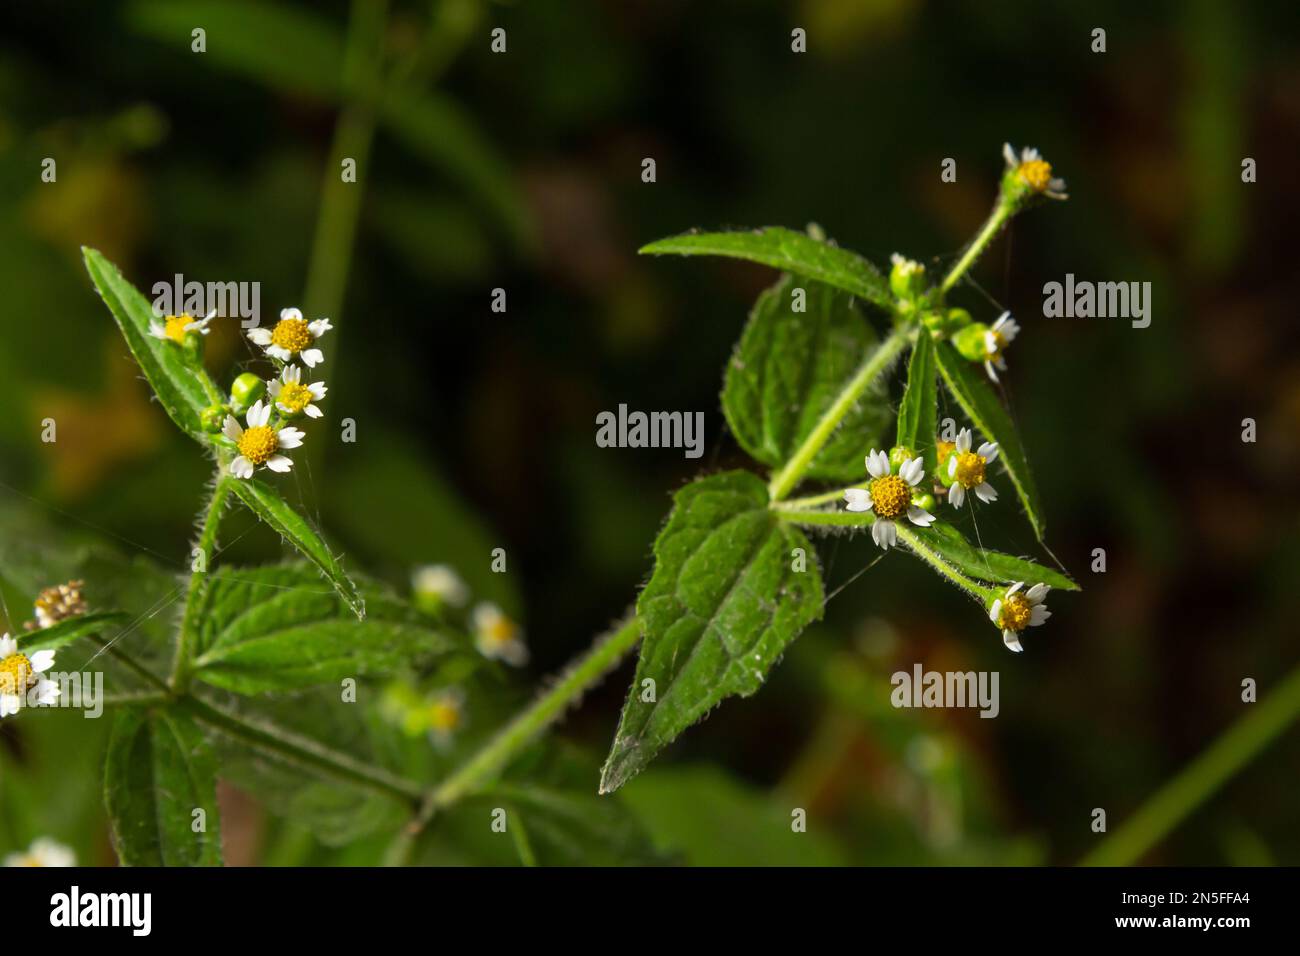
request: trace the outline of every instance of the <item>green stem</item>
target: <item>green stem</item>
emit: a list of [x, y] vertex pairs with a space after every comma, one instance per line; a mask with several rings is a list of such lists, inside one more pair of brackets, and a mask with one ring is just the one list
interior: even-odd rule
[[890, 366], [909, 341], [914, 330], [910, 324], [897, 326], [887, 339], [863, 362], [856, 373], [783, 468], [773, 476], [769, 485], [769, 493], [772, 501], [780, 501], [796, 486], [815, 457], [832, 435], [844, 417], [853, 407], [872, 382]]
[[1139, 860], [1300, 717], [1300, 670], [1298, 666], [1262, 702], [1249, 705], [1249, 712], [1218, 737], [1214, 743], [1162, 787], [1132, 816], [1080, 861], [1083, 866], [1126, 866]]
[[1000, 197], [997, 204], [977, 236], [967, 249], [961, 258], [947, 275], [940, 286], [941, 291], [945, 293], [959, 280], [979, 257], [1014, 213], [1014, 207]]
[[867, 488], [868, 483], [864, 483], [806, 497], [790, 499], [774, 504], [773, 508], [777, 510], [794, 511], [815, 508], [833, 502], [843, 500], [846, 491], [852, 489], [862, 490]]
[[112, 657], [122, 663], [125, 667], [169, 697], [174, 693], [168, 683], [138, 662], [112, 641], [104, 638], [97, 634], [88, 634], [88, 638], [97, 644]]
[[586, 691], [613, 669], [638, 644], [641, 634], [639, 620], [633, 615], [611, 632], [598, 639], [586, 656], [582, 658], [544, 694], [512, 720], [488, 743], [427, 796], [419, 825], [426, 823], [438, 809], [447, 807], [484, 786], [545, 728], [556, 720]]
[[194, 651], [194, 644], [197, 637], [199, 613], [208, 573], [208, 564], [213, 556], [223, 508], [230, 491], [229, 478], [219, 470], [213, 490], [205, 510], [197, 546], [202, 556], [202, 570], [193, 570], [189, 583], [186, 603], [181, 623], [171, 677], [171, 686], [177, 692], [184, 692], [188, 686], [190, 666]]
[[416, 809], [423, 793], [418, 785], [346, 754], [331, 750], [310, 739], [269, 725], [255, 724], [196, 697], [187, 695], [178, 701], [178, 705], [196, 719], [252, 748], [275, 756], [285, 761], [339, 781], [363, 787], [399, 800]]

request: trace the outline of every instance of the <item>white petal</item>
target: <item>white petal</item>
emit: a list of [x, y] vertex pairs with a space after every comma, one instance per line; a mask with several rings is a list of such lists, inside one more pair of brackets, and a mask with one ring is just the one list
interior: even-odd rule
[[993, 363], [987, 360], [983, 363], [987, 376], [995, 383], [999, 383], [1000, 381], [994, 369]]
[[1051, 616], [1051, 612], [1047, 609], [1045, 605], [1039, 604], [1032, 607], [1031, 613], [1030, 626], [1039, 626], [1046, 622]]
[[230, 468], [231, 473], [237, 477], [242, 479], [246, 479], [252, 476], [254, 468], [251, 462], [241, 454], [235, 458], [231, 463]]
[[918, 484], [924, 475], [924, 460], [918, 457], [906, 460], [900, 470], [900, 475], [910, 486], [914, 486]]
[[954, 507], [960, 508], [964, 504], [965, 496], [965, 490], [960, 484], [953, 484], [949, 489], [948, 496], [950, 504]]
[[1002, 600], [1000, 598], [995, 600], [990, 608], [989, 616], [991, 621], [997, 625], [1000, 614], [1002, 604]]
[[981, 456], [985, 458], [986, 464], [994, 461], [998, 454], [998, 444], [991, 442], [984, 442], [979, 448], [977, 453]]
[[891, 522], [884, 520], [878, 520], [872, 524], [871, 530], [872, 538], [875, 544], [883, 549], [887, 550], [889, 546], [887, 542], [887, 533], [885, 529]]
[[60, 687], [52, 681], [42, 679], [38, 683], [35, 689], [36, 697], [37, 702], [42, 705], [52, 704], [60, 695], [61, 691]]
[[991, 354], [997, 352], [997, 340], [992, 329], [985, 331], [984, 340], [985, 351]]
[[1038, 583], [1028, 589], [1025, 595], [1032, 605], [1040, 603], [1050, 590], [1049, 586], [1044, 583]]
[[1005, 595], [1006, 597], [1010, 597], [1017, 592], [1024, 586], [1024, 582], [1020, 581], [1012, 584], [1008, 589]]
[[972, 446], [972, 431], [968, 428], [964, 428], [959, 431], [955, 445], [956, 451], [962, 454], [968, 453]]
[[324, 360], [324, 355], [322, 350], [313, 348], [304, 351], [300, 354], [300, 358], [308, 367], [313, 368]]
[[305, 434], [301, 429], [290, 426], [279, 429], [277, 436], [278, 446], [282, 449], [291, 449], [299, 447]]
[[868, 455], [866, 459], [866, 467], [869, 474], [874, 478], [880, 478], [885, 476], [889, 473], [888, 458], [880, 452], [876, 450], [872, 450]]
[[17, 642], [7, 634], [0, 638], [0, 658], [9, 657], [17, 652]]
[[[250, 410], [248, 417], [250, 424], [255, 424], [263, 427], [267, 425], [271, 416], [272, 408], [269, 403], [264, 403], [260, 398]], [[253, 420], [255, 415], [257, 419], [256, 423]]]
[[269, 384], [268, 391], [271, 399], [273, 400], [277, 399], [283, 388], [283, 383], [278, 379], [272, 379]]
[[0, 694], [0, 718], [17, 713], [21, 706], [21, 700], [18, 696], [7, 694]]
[[1017, 633], [1008, 629], [1003, 631], [1003, 638], [1005, 646], [1012, 651], [1019, 653], [1024, 650], [1019, 641]]
[[283, 362], [286, 362], [292, 359], [292, 353], [280, 346], [276, 345], [271, 345], [266, 348], [266, 354]]
[[266, 463], [266, 467], [271, 470], [280, 473], [288, 473], [292, 468], [292, 461], [288, 456], [282, 455], [273, 455]]
[[912, 523], [923, 527], [928, 527], [935, 521], [935, 517], [919, 506], [912, 505], [908, 507], [907, 516]]
[[317, 405], [310, 404], [305, 407], [304, 411], [307, 416], [311, 418], [319, 418], [323, 416], [323, 413]]
[[1003, 148], [1003, 157], [1008, 166], [1015, 167], [1018, 163], [1015, 152], [1011, 145], [1008, 143], [1004, 143]]
[[237, 441], [242, 436], [244, 429], [233, 416], [227, 415], [222, 431], [225, 436], [233, 441]]
[[324, 398], [328, 390], [326, 385], [322, 382], [318, 382], [309, 384], [308, 390], [314, 399], [319, 400]]
[[151, 335], [159, 339], [165, 339], [166, 337], [165, 327], [161, 324], [154, 320], [151, 319], [149, 329]]
[[883, 522], [884, 528], [882, 533], [887, 542], [888, 547], [896, 546], [897, 542], [897, 530], [896, 523], [892, 520]]
[[248, 336], [251, 341], [260, 346], [269, 346], [272, 341], [272, 331], [263, 327], [258, 327], [248, 331]]
[[333, 328], [328, 318], [322, 318], [309, 323], [308, 328], [314, 338], [318, 338]]
[[285, 367], [281, 377], [284, 383], [296, 383], [300, 382], [301, 374], [301, 370], [297, 365], [290, 364]]
[[846, 510], [856, 512], [868, 511], [872, 509], [872, 503], [869, 492], [864, 489], [851, 488], [845, 490]]
[[986, 503], [992, 503], [997, 500], [997, 493], [995, 488], [985, 481], [974, 489], [974, 494], [982, 501]]
[[298, 320], [302, 320], [302, 313], [298, 308], [294, 308], [289, 308], [281, 309], [280, 316], [281, 320], [293, 319]]
[[948, 460], [949, 464], [947, 470], [949, 479], [956, 477], [955, 476], [957, 465], [957, 457], [955, 453], [950, 453]]
[[32, 654], [29, 659], [31, 666], [31, 670], [36, 673], [41, 673], [47, 670], [53, 665], [55, 654], [53, 650], [42, 650]]

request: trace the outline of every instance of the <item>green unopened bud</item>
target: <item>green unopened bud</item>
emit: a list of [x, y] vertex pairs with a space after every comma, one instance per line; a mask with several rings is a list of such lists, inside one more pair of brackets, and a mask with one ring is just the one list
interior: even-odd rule
[[890, 449], [889, 458], [892, 472], [897, 472], [904, 462], [911, 458], [915, 457], [913, 451], [905, 446], [898, 445]]
[[912, 498], [912, 504], [932, 512], [935, 507], [935, 499], [932, 493], [926, 492], [914, 492]]
[[961, 355], [971, 361], [984, 361], [987, 357], [987, 349], [985, 338], [988, 328], [986, 324], [978, 322], [972, 322], [952, 336], [952, 343]]
[[213, 405], [204, 409], [200, 414], [201, 426], [205, 432], [216, 433], [221, 431], [229, 410], [226, 406], [218, 405]]
[[249, 371], [238, 376], [231, 385], [231, 404], [235, 415], [241, 415], [247, 412], [252, 405], [265, 395], [266, 389], [266, 384], [260, 377]]
[[891, 256], [892, 267], [890, 275], [890, 286], [895, 295], [904, 300], [914, 300], [924, 293], [926, 285], [925, 266], [896, 253]]

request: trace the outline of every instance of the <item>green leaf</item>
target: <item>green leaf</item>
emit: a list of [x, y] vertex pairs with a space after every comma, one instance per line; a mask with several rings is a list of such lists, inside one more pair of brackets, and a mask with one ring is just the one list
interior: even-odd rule
[[1030, 560], [972, 546], [956, 527], [946, 522], [937, 522], [928, 528], [913, 527], [909, 530], [958, 570], [980, 580], [999, 583], [1025, 582], [1030, 585], [1041, 582], [1058, 589], [1079, 591], [1079, 586], [1066, 575]]
[[[722, 399], [724, 412], [737, 441], [757, 460], [775, 468], [785, 465], [857, 372], [864, 356], [876, 347], [878, 338], [849, 295], [823, 284], [786, 276], [760, 295], [727, 369]], [[877, 379], [814, 458], [805, 475], [832, 481], [846, 481], [864, 477], [864, 453], [884, 431], [891, 416], [883, 378]], [[803, 289], [806, 312], [792, 311], [794, 290]]]
[[56, 650], [83, 636], [102, 632], [107, 627], [129, 619], [129, 615], [123, 612], [99, 612], [86, 614], [74, 617], [47, 628], [15, 635], [19, 642], [21, 651], [27, 655], [43, 650]]
[[309, 94], [333, 101], [341, 95], [344, 54], [343, 36], [329, 21], [288, 5], [248, 0], [149, 0], [130, 4], [127, 19], [137, 31], [165, 43], [191, 57], [191, 31], [198, 26], [206, 31], [206, 52], [195, 60], [202, 66], [213, 66], [242, 75], [278, 90], [296, 94]]
[[[113, 843], [122, 866], [170, 866], [221, 865], [220, 821], [215, 788], [216, 763], [202, 732], [187, 716], [164, 710], [145, 711], [127, 707], [115, 714], [105, 764], [105, 802], [111, 826]], [[204, 810], [205, 832], [194, 832], [195, 809]]]
[[988, 385], [965, 359], [946, 341], [936, 348], [939, 369], [949, 390], [981, 433], [990, 441], [998, 442], [1001, 460], [1016, 489], [1031, 525], [1041, 542], [1045, 531], [1036, 489], [1018, 433], [1010, 417]]
[[[753, 695], [778, 657], [809, 623], [821, 617], [823, 600], [820, 572], [811, 546], [800, 530], [780, 522], [769, 512], [766, 485], [751, 473], [732, 471], [697, 480], [676, 493], [673, 511], [655, 543], [655, 570], [636, 607], [644, 632], [636, 675], [601, 780], [601, 792], [614, 791], [650, 762], [659, 751], [728, 695]], [[807, 560], [806, 571], [793, 571], [793, 551], [800, 547]], [[654, 701], [643, 700], [645, 681], [654, 681]]]
[[790, 273], [828, 284], [892, 311], [896, 304], [886, 281], [874, 264], [853, 252], [783, 227], [766, 227], [748, 231], [702, 233], [691, 232], [653, 242], [638, 250], [643, 254], [717, 255], [754, 261]]
[[937, 385], [934, 344], [929, 334], [923, 329], [916, 341], [909, 366], [907, 383], [898, 414], [896, 443], [922, 455], [927, 475], [934, 476], [937, 470]]
[[224, 478], [230, 482], [235, 493], [259, 518], [273, 529], [289, 544], [311, 561], [345, 601], [359, 620], [364, 619], [366, 614], [365, 603], [350, 578], [345, 574], [340, 563], [314, 529], [268, 485], [258, 479], [242, 479]]
[[150, 334], [150, 322], [155, 318], [149, 301], [121, 275], [120, 271], [96, 250], [83, 246], [83, 255], [87, 271], [122, 332], [127, 344], [166, 412], [181, 429], [200, 442], [207, 443], [207, 437], [200, 426], [200, 413], [211, 404], [195, 369], [190, 365], [183, 349], [173, 341], [156, 338]]
[[367, 588], [368, 615], [360, 622], [351, 615], [349, 605], [307, 565], [293, 564], [250, 568], [222, 568], [213, 574], [205, 593], [198, 642], [201, 651], [194, 662], [195, 677], [207, 683], [243, 694], [293, 690], [354, 678], [373, 676], [424, 663], [456, 647], [451, 639], [425, 625], [417, 612], [373, 585]]

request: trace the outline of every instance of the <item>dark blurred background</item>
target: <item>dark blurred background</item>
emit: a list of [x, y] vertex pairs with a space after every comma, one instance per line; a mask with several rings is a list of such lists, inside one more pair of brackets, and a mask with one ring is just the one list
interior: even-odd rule
[[[1095, 845], [1090, 811], [1106, 807], [1112, 828], [1241, 715], [1240, 681], [1257, 679], [1262, 700], [1300, 658], [1296, 596], [1300, 387], [1294, 225], [1300, 206], [1300, 7], [1292, 3], [949, 3], [902, 0], [419, 2], [156, 2], [8, 3], [0, 14], [0, 503], [183, 566], [206, 463], [150, 401], [80, 264], [79, 245], [97, 246], [143, 289], [172, 277], [260, 282], [266, 315], [288, 304], [331, 317], [328, 416], [356, 419], [357, 443], [324, 440], [287, 484], [358, 566], [403, 585], [413, 564], [444, 560], [526, 623], [534, 679], [562, 665], [633, 601], [673, 490], [704, 468], [744, 466], [718, 408], [722, 370], [752, 301], [775, 275], [727, 261], [637, 258], [640, 244], [691, 227], [819, 224], [839, 242], [882, 264], [897, 250], [941, 269], [984, 221], [1002, 168], [1001, 143], [1037, 146], [1069, 184], [1070, 200], [1020, 217], [952, 299], [988, 322], [1007, 307], [1023, 325], [1002, 384], [1043, 492], [1050, 548], [1085, 590], [1052, 598], [1053, 618], [1014, 659], [975, 608], [904, 555], [890, 555], [833, 598], [824, 622], [799, 639], [756, 698], [728, 701], [628, 789], [627, 800], [698, 862], [782, 862], [726, 830], [743, 801], [810, 808], [812, 860], [831, 862], [1073, 862]], [[1300, 734], [1287, 732], [1143, 859], [1163, 863], [1299, 863], [1294, 792]], [[887, 674], [917, 661], [934, 670], [1000, 670], [1002, 713], [891, 711]], [[596, 448], [594, 416], [625, 401], [632, 409], [705, 411], [708, 438], [701, 463], [672, 450]], [[1123, 320], [1042, 318], [1042, 283], [1076, 278], [1153, 283], [1153, 322], [1143, 330]], [[627, 666], [587, 699], [563, 731], [599, 754], [609, 742], [631, 671]], [[983, 543], [1048, 561], [1004, 487], [1001, 506], [978, 513]], [[876, 558], [866, 538], [826, 540], [821, 553], [830, 591]], [[229, 322], [209, 339], [208, 364], [224, 376], [251, 357]], [[256, 561], [279, 554], [271, 537], [251, 528], [232, 553]], [[359, 183], [339, 183], [339, 156], [358, 158]], [[508, 574], [489, 573], [494, 547], [507, 549]], [[58, 443], [39, 441], [44, 417], [58, 420]], [[40, 181], [42, 158], [57, 159], [57, 183]], [[205, 28], [207, 53], [191, 53], [191, 28]], [[807, 30], [807, 54], [791, 53], [793, 28]], [[1241, 182], [1243, 158], [1257, 160], [1258, 183]], [[943, 158], [957, 160], [957, 182], [940, 182]], [[641, 182], [642, 158], [657, 160], [657, 182]], [[492, 289], [506, 289], [508, 312], [491, 312]], [[1258, 442], [1240, 440], [1245, 417], [1257, 420]], [[1093, 28], [1106, 29], [1106, 53], [1091, 52]], [[1105, 548], [1107, 572], [1091, 572], [1093, 548]], [[495, 27], [506, 30], [507, 53], [489, 49]]]

